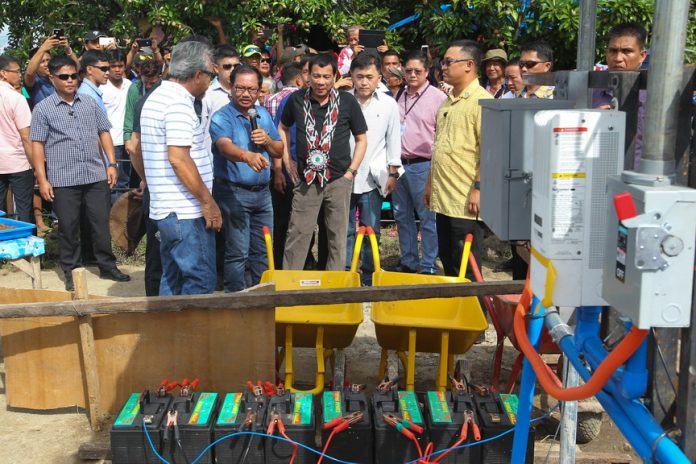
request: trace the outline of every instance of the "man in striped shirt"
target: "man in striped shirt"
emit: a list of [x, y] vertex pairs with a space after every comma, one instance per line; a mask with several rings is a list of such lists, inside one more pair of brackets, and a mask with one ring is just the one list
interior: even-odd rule
[[[65, 275], [65, 287], [69, 292], [74, 289], [71, 271], [77, 267], [80, 255], [79, 230], [82, 203], [92, 231], [91, 236], [94, 252], [100, 271], [100, 277], [118, 281], [129, 281], [130, 277], [117, 269], [115, 257], [112, 252], [109, 224], [110, 189], [116, 184], [118, 174], [113, 145], [109, 132], [111, 125], [105, 112], [101, 110], [94, 99], [76, 93], [79, 76], [74, 62], [68, 57], [59, 55], [51, 59], [48, 65], [51, 81], [55, 88], [55, 93], [42, 100], [34, 109], [31, 122], [30, 135], [32, 146], [33, 163], [40, 193], [44, 200], [53, 202], [53, 208], [59, 220], [60, 263]], [[97, 142], [101, 143], [108, 162], [106, 169]]]
[[211, 194], [213, 175], [211, 162], [205, 142], [205, 127], [195, 109], [194, 100], [202, 96], [210, 85], [213, 74], [212, 53], [208, 45], [198, 42], [184, 42], [173, 48], [168, 80], [154, 90], [143, 106], [141, 117], [141, 143], [145, 177], [151, 197], [150, 218], [157, 221], [161, 244], [160, 249], [163, 271], [160, 287], [160, 295], [198, 294], [213, 293], [216, 284], [215, 243], [214, 231], [220, 230], [222, 223], [221, 212]]

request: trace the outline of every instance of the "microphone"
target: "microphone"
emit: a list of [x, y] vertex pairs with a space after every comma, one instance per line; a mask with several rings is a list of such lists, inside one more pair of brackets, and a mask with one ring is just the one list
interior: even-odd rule
[[[258, 114], [255, 108], [251, 107], [248, 111], [248, 115], [250, 119], [251, 130], [252, 132], [257, 129], [258, 129], [258, 121], [257, 123]], [[252, 142], [251, 145], [254, 152], [260, 152], [259, 148], [256, 144]]]

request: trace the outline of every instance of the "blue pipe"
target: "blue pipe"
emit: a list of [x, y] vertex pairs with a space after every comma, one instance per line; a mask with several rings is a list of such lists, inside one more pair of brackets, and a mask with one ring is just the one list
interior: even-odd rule
[[[647, 462], [653, 462], [654, 457], [661, 463], [688, 464], [689, 460], [673, 441], [663, 435], [663, 431], [643, 404], [636, 400], [626, 399], [622, 393], [622, 380], [616, 376], [596, 396], [597, 398], [641, 458]], [[601, 345], [601, 341], [598, 336], [599, 330], [599, 314], [602, 308], [592, 307], [580, 307], [576, 313], [577, 319], [576, 336], [566, 335], [559, 342], [559, 346], [584, 380], [588, 381], [591, 375], [581, 358], [579, 353], [584, 352], [588, 361], [594, 370], [608, 354]], [[644, 360], [641, 346], [636, 360], [629, 360], [631, 371], [640, 372], [640, 362]], [[553, 314], [546, 318], [549, 329], [562, 322], [557, 315]]]
[[[527, 358], [525, 356], [522, 369], [519, 395], [518, 412], [513, 443], [511, 463], [515, 464], [524, 464], [525, 460], [533, 402], [536, 379], [535, 373]], [[531, 344], [537, 349], [541, 337], [544, 321], [543, 317], [536, 317], [529, 320], [528, 329], [528, 336]], [[535, 316], [543, 316], [544, 312], [544, 308], [539, 299], [535, 295], [531, 302], [533, 308], [531, 313]]]
[[[621, 385], [619, 389], [623, 397], [630, 399], [638, 399], [644, 396], [647, 391], [648, 381], [647, 358], [648, 351], [647, 344], [647, 338], [626, 363], [626, 367], [621, 378]], [[632, 329], [632, 322], [626, 322], [625, 327], [626, 332]]]

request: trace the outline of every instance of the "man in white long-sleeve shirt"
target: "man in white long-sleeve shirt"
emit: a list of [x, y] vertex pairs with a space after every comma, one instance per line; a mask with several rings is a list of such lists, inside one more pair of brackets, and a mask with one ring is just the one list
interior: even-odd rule
[[[355, 177], [351, 198], [349, 216], [346, 268], [350, 267], [355, 239], [356, 223], [356, 211], [358, 211], [360, 226], [371, 226], [379, 238], [382, 198], [395, 190], [398, 171], [401, 166], [401, 141], [399, 109], [394, 99], [383, 92], [376, 91], [381, 79], [381, 60], [377, 55], [361, 54], [351, 64], [351, 74], [354, 86], [353, 92], [360, 105], [368, 127], [367, 138], [368, 142], [367, 151]], [[371, 285], [374, 270], [371, 247], [367, 244], [362, 248], [361, 259], [362, 285]]]

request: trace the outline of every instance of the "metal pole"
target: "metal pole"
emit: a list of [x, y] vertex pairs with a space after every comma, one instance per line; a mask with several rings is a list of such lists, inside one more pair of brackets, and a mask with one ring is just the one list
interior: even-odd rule
[[[560, 464], [574, 464], [576, 460], [576, 435], [577, 425], [578, 401], [568, 401], [563, 404], [563, 410], [561, 420], [560, 445]], [[579, 386], [579, 375], [575, 368], [565, 356], [563, 360], [564, 376], [564, 388], [572, 388]]]
[[582, 0], [580, 7], [580, 19], [578, 35], [577, 59], [577, 70], [582, 71], [591, 71], [594, 65], [595, 55], [596, 22], [597, 0]]
[[656, 0], [653, 32], [646, 103], [644, 145], [642, 151], [639, 172], [648, 176], [657, 177], [660, 182], [663, 176], [674, 177], [675, 143], [677, 134], [679, 105], [681, 97], [684, 55], [689, 8], [689, 2], [685, 0]]

